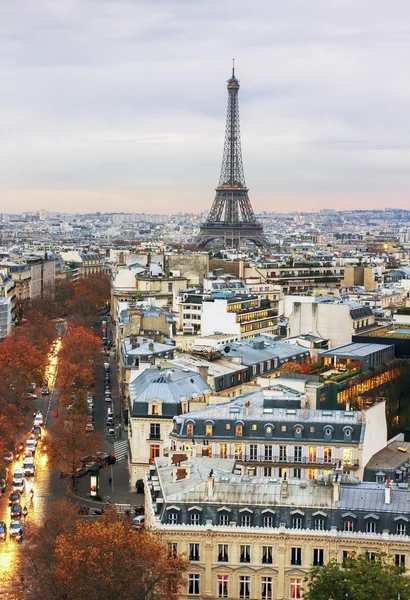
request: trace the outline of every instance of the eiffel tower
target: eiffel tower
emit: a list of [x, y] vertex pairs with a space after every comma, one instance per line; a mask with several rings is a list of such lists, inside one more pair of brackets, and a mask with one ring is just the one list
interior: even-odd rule
[[194, 242], [196, 248], [204, 248], [212, 241], [218, 239], [226, 246], [238, 248], [245, 239], [249, 240], [259, 247], [266, 247], [270, 245], [264, 235], [262, 226], [257, 221], [250, 202], [245, 181], [242, 159], [238, 95], [239, 91], [239, 82], [235, 75], [235, 68], [233, 63], [232, 76], [227, 82], [228, 100], [224, 147], [221, 172], [215, 198], [206, 222], [201, 224], [199, 233]]

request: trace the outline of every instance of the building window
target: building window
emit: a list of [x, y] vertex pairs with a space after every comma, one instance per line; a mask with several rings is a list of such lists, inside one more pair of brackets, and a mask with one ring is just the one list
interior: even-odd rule
[[347, 532], [353, 532], [354, 530], [354, 522], [351, 520], [345, 520], [344, 522], [344, 526], [343, 530]]
[[198, 574], [189, 574], [188, 577], [188, 594], [191, 595], [199, 595], [200, 591], [200, 575]]
[[252, 431], [257, 431], [257, 424], [252, 424]]
[[295, 548], [291, 548], [291, 565], [297, 566], [301, 566], [302, 564], [302, 548], [298, 547], [293, 547]]
[[264, 600], [272, 600], [272, 577], [262, 577], [261, 584], [261, 599]]
[[159, 415], [159, 406], [156, 404], [152, 404], [151, 407], [151, 414], [154, 415]]
[[301, 579], [291, 578], [290, 581], [290, 599], [293, 600], [297, 600], [301, 599], [302, 581]]
[[272, 550], [273, 550], [272, 546], [262, 546], [262, 564], [272, 564], [273, 562], [273, 554]]
[[160, 428], [160, 424], [152, 423], [150, 425], [150, 439], [160, 440], [161, 439]]
[[200, 559], [200, 545], [197, 543], [192, 543], [194, 544], [189, 544], [189, 560], [192, 561], [199, 561]]
[[257, 460], [257, 448], [258, 448], [256, 444], [251, 444], [249, 447], [250, 454], [249, 455], [250, 460]]
[[239, 581], [239, 598], [242, 599], [249, 599], [250, 597], [250, 576], [240, 576]]
[[397, 523], [396, 531], [397, 535], [406, 535], [406, 524], [404, 523]]
[[155, 459], [156, 458], [160, 456], [160, 445], [155, 444], [151, 444], [150, 447], [150, 463], [154, 463]]
[[366, 552], [367, 559], [370, 561], [376, 561], [378, 556], [377, 553], [373, 552]]
[[278, 470], [278, 474], [279, 478], [286, 478], [287, 472], [287, 468], [285, 467], [280, 467]]
[[177, 524], [178, 520], [178, 514], [175, 512], [170, 512], [168, 516], [168, 523], [171, 524]]
[[188, 425], [187, 423], [187, 435], [189, 436], [193, 436], [194, 428], [193, 424], [189, 423]]
[[226, 544], [218, 544], [218, 562], [228, 562], [228, 545]]
[[219, 517], [219, 525], [223, 526], [227, 526], [229, 523], [229, 515], [222, 513]]
[[243, 430], [242, 426], [236, 426], [236, 437], [242, 437], [242, 428]]
[[266, 527], [272, 528], [274, 525], [274, 517], [271, 515], [265, 515], [263, 518], [263, 526]]
[[324, 518], [316, 518], [315, 520], [315, 524], [314, 529], [317, 530], [324, 530], [325, 528], [325, 522]]
[[264, 448], [264, 460], [267, 460], [272, 461], [272, 445], [265, 445]]
[[280, 445], [279, 448], [279, 460], [282, 461], [286, 461], [287, 459], [287, 446]]
[[376, 533], [377, 530], [376, 523], [375, 521], [367, 521], [366, 524], [366, 533]]
[[332, 461], [332, 448], [328, 447], [325, 447], [324, 450], [324, 463], [331, 463]]
[[220, 444], [220, 458], [225, 459], [227, 459], [228, 455], [228, 445], [226, 444]]
[[281, 427], [281, 431], [284, 432], [288, 431], [287, 430], [287, 426], [286, 425], [282, 425]]
[[395, 563], [396, 567], [401, 567], [399, 568], [405, 569], [406, 565], [406, 555], [404, 554], [395, 554]]
[[200, 523], [200, 517], [199, 513], [195, 512], [192, 512], [190, 518], [191, 525], [199, 525]]
[[346, 465], [351, 465], [352, 463], [352, 449], [350, 448], [345, 448], [344, 447], [342, 457], [343, 455], [343, 464]]
[[226, 575], [218, 575], [217, 586], [217, 592], [218, 598], [228, 598], [228, 576]]
[[226, 423], [226, 430], [230, 430], [231, 428], [231, 424], [230, 423]]
[[244, 527], [249, 527], [251, 524], [251, 515], [249, 514], [245, 514], [241, 515], [241, 526]]
[[317, 459], [317, 447], [309, 447], [309, 462], [314, 463], [316, 463]]
[[302, 462], [302, 446], [294, 446], [294, 462]]
[[272, 473], [272, 468], [270, 467], [264, 467], [264, 477], [271, 477]]
[[313, 565], [316, 566], [322, 566], [324, 563], [324, 550], [322, 549], [314, 549], [313, 552]]
[[317, 478], [317, 469], [308, 469], [308, 480], [316, 480]]
[[169, 555], [172, 556], [177, 556], [178, 554], [178, 544], [176, 543], [170, 542], [172, 543], [168, 543]]
[[292, 520], [292, 528], [295, 529], [302, 529], [303, 527], [303, 521], [302, 517], [293, 517]]
[[348, 550], [350, 551], [343, 551], [343, 554], [342, 563], [344, 567], [349, 566], [349, 561], [354, 557], [355, 553], [353, 550]]
[[248, 545], [240, 545], [240, 563], [249, 563], [251, 562], [250, 555], [250, 546]]
[[205, 435], [208, 436], [212, 436], [212, 425], [210, 424], [206, 424], [205, 429]]
[[294, 468], [293, 471], [293, 477], [297, 479], [301, 479], [301, 475], [302, 471], [300, 468]]
[[238, 460], [242, 460], [243, 458], [243, 445], [241, 444], [235, 444], [234, 453], [235, 451], [235, 459]]

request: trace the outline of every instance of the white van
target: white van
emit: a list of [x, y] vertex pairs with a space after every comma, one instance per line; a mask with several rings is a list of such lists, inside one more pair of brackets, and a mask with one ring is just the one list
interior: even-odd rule
[[19, 467], [15, 469], [13, 475], [13, 483], [18, 483], [24, 480], [24, 469]]
[[27, 456], [34, 454], [36, 449], [36, 440], [32, 439], [30, 439], [26, 441], [26, 455], [29, 455]]
[[34, 476], [34, 472], [35, 468], [34, 463], [34, 457], [32, 456], [26, 456], [24, 459], [23, 465], [24, 473], [25, 476]]

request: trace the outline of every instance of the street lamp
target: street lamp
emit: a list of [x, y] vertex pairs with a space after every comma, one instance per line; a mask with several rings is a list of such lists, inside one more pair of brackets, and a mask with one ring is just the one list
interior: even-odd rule
[[100, 469], [97, 463], [95, 465], [91, 467], [89, 471], [90, 475], [90, 495], [93, 497], [98, 497], [99, 495], [99, 489]]

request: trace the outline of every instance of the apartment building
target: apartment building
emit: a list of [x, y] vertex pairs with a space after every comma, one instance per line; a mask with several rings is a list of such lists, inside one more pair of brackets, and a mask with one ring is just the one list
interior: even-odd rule
[[306, 407], [306, 399], [303, 394], [283, 386], [273, 386], [240, 397], [230, 402], [207, 407], [192, 413], [174, 416], [171, 436], [176, 450], [192, 441], [203, 446], [203, 453], [210, 457], [225, 459], [234, 459], [241, 473], [292, 480], [316, 480], [327, 475], [336, 467], [343, 472], [353, 473], [358, 479], [362, 479], [364, 467], [374, 454], [386, 446], [387, 432], [384, 402], [377, 403], [366, 411], [341, 411], [311, 410]]
[[341, 475], [334, 472], [323, 480], [302, 482], [276, 478], [243, 476], [235, 473], [235, 461], [193, 456], [189, 451], [170, 453], [169, 457], [157, 458], [145, 478], [145, 524], [150, 533], [169, 545], [170, 551], [186, 555], [190, 560], [185, 587], [179, 596], [180, 600], [226, 599], [297, 600], [303, 597], [304, 578], [313, 566], [321, 566], [333, 559], [343, 563], [355, 553], [367, 553], [370, 560], [382, 552], [389, 554], [396, 563], [408, 569], [410, 562], [410, 533], [407, 507], [410, 502], [410, 491], [407, 485], [395, 484], [360, 483], [350, 475]]

